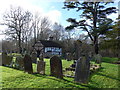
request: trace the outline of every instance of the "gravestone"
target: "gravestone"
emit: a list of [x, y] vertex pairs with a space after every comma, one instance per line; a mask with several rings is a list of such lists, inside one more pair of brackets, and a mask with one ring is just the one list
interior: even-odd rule
[[12, 58], [14, 58], [6, 55], [8, 54], [3, 52], [2, 55], [2, 65], [5, 66], [9, 66], [12, 62]]
[[41, 60], [39, 62], [38, 60], [37, 67], [37, 71], [39, 74], [43, 74], [44, 76], [45, 72], [45, 62]]
[[7, 53], [3, 52], [2, 55], [2, 64], [4, 67], [7, 63]]
[[90, 71], [90, 62], [88, 58], [87, 60], [85, 56], [82, 57], [77, 60], [75, 72], [75, 81], [81, 83], [87, 84], [88, 82]]
[[16, 57], [15, 66], [15, 68], [22, 70], [24, 69], [24, 66], [23, 57]]
[[74, 59], [74, 60], [78, 60], [81, 55], [82, 47], [81, 49], [82, 45], [82, 42], [80, 40], [76, 40], [74, 43], [75, 48]]
[[98, 64], [101, 64], [102, 58], [103, 57], [99, 54], [95, 54], [97, 55], [94, 55], [95, 62]]
[[32, 62], [32, 60], [30, 56], [26, 54], [23, 60], [24, 64], [24, 71], [29, 73], [33, 73]]
[[31, 58], [33, 63], [37, 63], [37, 54], [36, 53], [32, 53]]
[[58, 56], [54, 56], [50, 58], [50, 66], [51, 76], [54, 76], [58, 78], [63, 78], [62, 66], [62, 62], [60, 58]]
[[0, 52], [0, 66], [2, 66], [2, 56]]
[[11, 56], [7, 56], [7, 60], [6, 64], [7, 66], [11, 66], [12, 68], [12, 61], [13, 57]]

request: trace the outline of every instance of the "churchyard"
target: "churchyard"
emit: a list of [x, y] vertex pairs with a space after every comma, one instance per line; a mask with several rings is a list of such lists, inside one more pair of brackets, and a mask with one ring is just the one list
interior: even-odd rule
[[[4, 7], [5, 12], [0, 17], [0, 35], [2, 35], [6, 38], [0, 38], [0, 89], [13, 88], [17, 89], [18, 88], [30, 88], [34, 89], [39, 88], [61, 88], [59, 89], [66, 88], [90, 88], [88, 89], [97, 88], [113, 88], [117, 89], [120, 88], [120, 31], [119, 33], [120, 27], [120, 7], [116, 7], [120, 4], [120, 2], [117, 3], [113, 1], [109, 2], [94, 1], [94, 0], [90, 2], [86, 0], [81, 1], [77, 0], [64, 0], [64, 2], [44, 2], [38, 2], [42, 0], [26, 0], [22, 2], [25, 6], [26, 7], [20, 6], [16, 6], [19, 0], [12, 0], [16, 2], [15, 6]], [[29, 5], [29, 1], [32, 1], [30, 6]], [[33, 3], [38, 5], [34, 7]], [[27, 8], [26, 6], [30, 7], [31, 8]], [[5, 5], [1, 5], [6, 6], [6, 2]], [[1, 10], [4, 8], [2, 7]]]
[[[120, 68], [120, 66], [117, 64], [113, 64], [113, 62], [115, 62], [119, 59], [115, 58], [102, 57], [102, 61], [103, 61], [100, 67], [102, 68], [95, 69], [100, 64], [96, 64], [94, 60], [89, 62], [91, 63], [90, 66], [87, 63], [86, 65], [82, 64], [87, 62], [84, 57], [80, 59], [76, 62], [72, 60], [68, 61], [63, 59], [62, 60], [58, 57], [57, 56], [53, 57], [50, 59], [44, 59], [44, 61], [40, 61], [36, 64], [37, 63], [32, 63], [32, 60], [28, 65], [28, 61], [26, 65], [24, 63], [30, 59], [29, 55], [25, 55], [24, 59], [18, 55], [16, 59], [15, 54], [12, 60], [14, 64], [13, 65], [9, 64], [8, 66], [8, 61], [5, 66], [0, 66], [0, 68], [2, 71], [2, 88], [118, 88], [119, 86], [120, 81], [119, 77], [118, 68]], [[76, 63], [77, 63], [75, 67], [76, 70], [71, 70], [70, 67], [75, 65], [73, 64]], [[19, 64], [19, 60], [24, 61], [24, 62]], [[109, 60], [111, 62], [106, 62]], [[94, 67], [94, 70], [93, 68], [91, 67]], [[89, 70], [90, 67], [90, 72]], [[73, 67], [72, 69], [74, 69]], [[69, 74], [68, 72], [69, 70]], [[29, 59], [26, 59], [27, 58]], [[25, 59], [27, 60], [24, 60]], [[86, 66], [87, 65], [89, 66]]]

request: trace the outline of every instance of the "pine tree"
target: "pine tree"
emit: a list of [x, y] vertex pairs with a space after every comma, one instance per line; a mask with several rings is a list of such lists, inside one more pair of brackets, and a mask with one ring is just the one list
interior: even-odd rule
[[[109, 27], [105, 27], [109, 24], [111, 24], [112, 20], [108, 18], [107, 19], [107, 15], [109, 15], [113, 13], [116, 13], [117, 11], [116, 7], [107, 7], [105, 6], [111, 3], [114, 3], [112, 2], [106, 2], [108, 3], [102, 2], [82, 2], [82, 3], [76, 0], [75, 2], [75, 0], [69, 1], [71, 0], [66, 0], [68, 1], [64, 2], [64, 7], [62, 8], [70, 10], [71, 9], [76, 9], [76, 12], [80, 11], [83, 13], [79, 16], [81, 17], [79, 21], [75, 20], [77, 19], [71, 18], [67, 19], [67, 21], [71, 23], [71, 25], [66, 27], [67, 30], [72, 30], [70, 29], [78, 28], [83, 30], [87, 32], [89, 37], [93, 42], [94, 47], [95, 51], [95, 52], [97, 55], [99, 50], [98, 47], [98, 39], [101, 34], [105, 34], [107, 30], [108, 31], [111, 28]], [[87, 22], [89, 21], [90, 23]], [[102, 27], [102, 31], [101, 29]]]

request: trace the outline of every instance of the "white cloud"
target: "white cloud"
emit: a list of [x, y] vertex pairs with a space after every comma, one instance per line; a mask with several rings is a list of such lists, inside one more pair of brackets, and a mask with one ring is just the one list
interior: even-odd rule
[[55, 9], [55, 6], [51, 6], [51, 9]]
[[118, 19], [118, 13], [113, 13], [110, 15], [106, 17], [110, 18], [115, 21], [116, 19], [117, 17]]
[[[26, 10], [27, 10], [33, 13], [33, 14], [37, 12], [41, 14], [49, 17], [52, 22], [52, 23], [57, 22], [59, 21], [61, 16], [61, 12], [57, 10], [54, 10], [54, 6], [52, 6], [51, 10], [47, 12], [46, 13], [44, 9], [47, 8], [50, 2], [41, 0], [2, 0], [0, 4], [0, 22], [2, 22], [2, 17], [6, 10], [10, 10], [9, 9], [11, 5], [14, 7], [18, 7], [19, 6]], [[6, 29], [4, 27], [0, 26], [0, 31]], [[2, 38], [4, 37], [0, 35], [0, 38]]]
[[44, 8], [48, 7], [46, 6], [49, 5], [50, 2], [48, 0], [42, 1], [44, 0], [3, 0], [0, 4], [0, 21], [2, 18], [2, 16], [7, 9], [8, 11], [11, 5], [14, 7], [20, 6], [21, 7], [26, 10], [28, 10], [32, 12], [33, 13], [39, 12], [39, 13], [43, 15], [47, 15], [50, 19], [50, 21], [51, 19], [53, 23], [54, 21], [57, 22], [59, 21], [57, 20], [59, 20], [61, 16], [61, 12], [57, 10], [54, 10], [54, 8], [56, 7], [52, 6], [50, 11], [49, 12], [45, 12]]
[[[32, 12], [34, 11], [38, 11], [39, 9], [40, 12], [44, 12], [43, 11], [41, 7], [38, 7], [32, 4], [34, 0], [2, 0], [0, 4], [0, 23], [1, 23], [3, 19], [2, 18], [4, 13], [9, 10], [10, 6], [17, 7], [19, 6], [26, 10], [28, 10]], [[0, 26], [0, 39], [2, 39], [6, 37], [3, 35], [1, 35], [2, 31], [6, 30], [5, 29], [5, 27], [1, 25]]]
[[53, 10], [49, 11], [47, 14], [46, 12], [46, 16], [48, 16], [48, 18], [53, 22], [51, 23], [58, 22], [59, 22], [62, 14], [60, 11], [56, 10]]
[[3, 0], [1, 4], [0, 2], [0, 9], [3, 13], [6, 9], [9, 9], [11, 5], [14, 7], [20, 6], [21, 7], [24, 9], [31, 11], [38, 11], [43, 12], [43, 11], [42, 7], [38, 7], [37, 5], [33, 4], [33, 1], [35, 0]]
[[119, 0], [118, 7], [119, 11], [118, 12], [120, 16], [120, 2]]

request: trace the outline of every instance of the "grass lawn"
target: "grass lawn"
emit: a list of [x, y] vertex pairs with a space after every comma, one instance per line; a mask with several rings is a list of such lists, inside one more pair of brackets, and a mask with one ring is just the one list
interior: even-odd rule
[[[91, 76], [90, 81], [87, 85], [83, 84], [75, 83], [73, 78], [64, 77], [64, 79], [58, 79], [54, 77], [50, 76], [50, 66], [49, 59], [45, 59], [46, 63], [46, 75], [33, 74], [29, 74], [25, 73], [22, 71], [11, 68], [6, 67], [2, 66], [0, 66], [0, 68], [2, 71], [2, 88], [118, 88], [118, 87], [120, 88], [118, 85], [120, 85], [120, 78], [118, 76], [118, 66], [120, 69], [120, 65], [114, 64], [110, 64], [112, 63], [105, 61], [110, 59], [103, 58], [102, 68]], [[63, 68], [64, 70], [65, 68], [66, 67], [70, 67], [68, 66], [74, 62], [70, 61], [62, 60]], [[34, 70], [35, 73], [36, 71], [36, 64], [33, 64]], [[113, 61], [118, 60], [113, 58], [111, 61]]]

